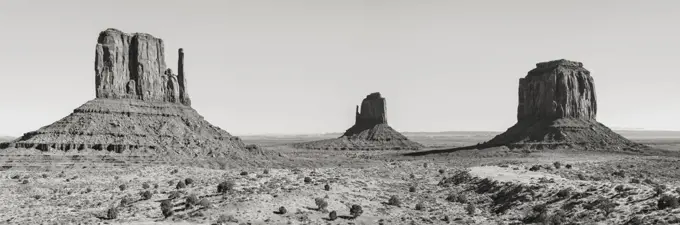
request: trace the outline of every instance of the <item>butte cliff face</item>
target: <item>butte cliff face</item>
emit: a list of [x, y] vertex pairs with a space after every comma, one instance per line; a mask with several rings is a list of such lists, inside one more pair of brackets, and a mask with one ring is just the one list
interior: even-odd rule
[[143, 33], [127, 34], [115, 29], [108, 29], [99, 34], [95, 57], [95, 74], [96, 98], [123, 99], [137, 99], [149, 102], [164, 102], [179, 103], [190, 106], [190, 102], [186, 86], [183, 61], [184, 57], [183, 49], [179, 49], [178, 74], [174, 74], [166, 66], [163, 40]]
[[644, 146], [632, 142], [612, 131], [602, 124], [596, 121], [597, 105], [594, 83], [589, 71], [584, 68], [582, 63], [562, 59], [558, 60], [540, 63], [523, 78], [519, 80], [517, 123], [505, 132], [482, 144], [483, 147], [504, 146], [515, 148], [544, 149], [543, 148], [576, 147], [595, 150], [604, 149], [636, 149]]
[[344, 133], [340, 138], [303, 143], [299, 143], [292, 145], [296, 148], [334, 150], [416, 150], [424, 147], [422, 144], [411, 141], [403, 135], [395, 130], [387, 124], [386, 107], [386, 101], [379, 92], [368, 95], [362, 102], [360, 109], [357, 105], [355, 119], [355, 124]]
[[100, 33], [97, 43], [95, 56], [96, 98], [87, 102], [62, 119], [35, 131], [29, 132], [14, 141], [1, 144], [0, 148], [33, 149], [45, 152], [56, 151], [75, 151], [85, 154], [104, 154], [117, 153], [127, 155], [143, 155], [193, 157], [224, 157], [238, 159], [244, 159], [256, 155], [265, 155], [264, 151], [247, 149], [241, 139], [236, 137], [204, 120], [190, 105], [184, 68], [184, 52], [179, 48], [178, 74], [174, 74], [165, 65], [163, 41], [148, 34], [127, 34], [115, 29], [109, 29]]

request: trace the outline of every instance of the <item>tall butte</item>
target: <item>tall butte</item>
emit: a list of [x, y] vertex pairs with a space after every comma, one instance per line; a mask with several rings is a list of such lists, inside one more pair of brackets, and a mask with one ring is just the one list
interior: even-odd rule
[[350, 128], [339, 138], [292, 144], [295, 148], [327, 150], [416, 150], [424, 147], [422, 144], [412, 141], [388, 125], [386, 113], [386, 101], [378, 91], [369, 95], [362, 101], [361, 108], [356, 107], [355, 124]]
[[107, 29], [99, 34], [96, 47], [95, 60], [95, 77], [96, 99], [87, 102], [62, 119], [39, 129], [25, 134], [20, 138], [11, 142], [1, 144], [0, 148], [23, 149], [34, 149], [45, 152], [57, 151], [76, 151], [84, 153], [103, 154], [118, 153], [124, 155], [144, 155], [192, 157], [222, 157], [242, 159], [255, 155], [262, 155], [266, 152], [256, 149], [247, 149], [241, 139], [209, 123], [191, 107], [191, 101], [188, 94], [184, 61], [184, 51], [179, 49], [178, 66], [178, 74], [174, 74], [166, 65], [163, 40], [148, 34], [140, 33], [128, 34], [115, 29]]
[[584, 68], [582, 63], [562, 59], [536, 64], [536, 68], [528, 72], [527, 76], [519, 79], [519, 100], [517, 112], [517, 123], [505, 132], [480, 145], [484, 147], [505, 146], [512, 148], [543, 149], [566, 148], [579, 148], [591, 150], [628, 150], [635, 151], [646, 147], [633, 142], [614, 132], [604, 125], [596, 121], [597, 104], [594, 83], [589, 71]]

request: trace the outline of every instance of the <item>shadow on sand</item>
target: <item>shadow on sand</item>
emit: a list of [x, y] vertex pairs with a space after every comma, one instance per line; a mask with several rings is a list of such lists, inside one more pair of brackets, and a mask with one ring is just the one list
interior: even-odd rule
[[406, 153], [402, 155], [404, 156], [421, 156], [433, 154], [453, 153], [454, 152], [466, 150], [475, 150], [494, 147], [494, 146], [471, 145], [471, 146], [458, 147], [454, 148], [442, 149], [429, 150], [416, 152]]

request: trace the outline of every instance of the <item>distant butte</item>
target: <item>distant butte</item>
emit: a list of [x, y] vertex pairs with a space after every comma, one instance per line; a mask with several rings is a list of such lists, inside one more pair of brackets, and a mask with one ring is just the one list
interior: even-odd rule
[[595, 150], [635, 150], [646, 147], [629, 140], [614, 132], [604, 125], [596, 121], [597, 105], [594, 82], [589, 71], [584, 68], [582, 63], [562, 59], [553, 61], [538, 63], [524, 78], [520, 78], [518, 94], [519, 100], [517, 111], [517, 123], [505, 132], [482, 144], [481, 147], [506, 146], [511, 148], [550, 149], [565, 147], [571, 147]]
[[97, 40], [94, 63], [96, 98], [75, 109], [71, 114], [49, 125], [28, 133], [13, 141], [0, 144], [1, 149], [26, 149], [44, 152], [76, 152], [83, 154], [151, 155], [156, 156], [201, 157], [223, 157], [235, 159], [244, 159], [272, 153], [258, 148], [246, 147], [242, 140], [209, 123], [191, 107], [191, 101], [188, 94], [184, 61], [184, 51], [179, 48], [178, 74], [174, 74], [166, 65], [163, 40], [148, 34], [140, 33], [128, 34], [115, 29], [108, 29], [100, 33]]
[[362, 102], [361, 107], [357, 106], [355, 116], [355, 124], [350, 128], [340, 137], [336, 139], [332, 139], [293, 144], [293, 147], [304, 149], [343, 150], [417, 150], [424, 147], [422, 144], [412, 141], [388, 125], [386, 113], [386, 101], [379, 92], [375, 92], [368, 95]]

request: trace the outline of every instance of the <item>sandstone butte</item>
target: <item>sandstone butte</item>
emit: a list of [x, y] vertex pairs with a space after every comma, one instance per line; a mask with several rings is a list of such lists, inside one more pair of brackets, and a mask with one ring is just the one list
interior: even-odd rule
[[614, 132], [596, 120], [597, 106], [594, 81], [589, 71], [584, 68], [582, 63], [562, 59], [553, 61], [539, 63], [524, 78], [520, 78], [518, 94], [517, 123], [505, 132], [480, 145], [484, 147], [505, 146], [511, 148], [541, 149], [568, 148], [579, 148], [591, 150], [623, 150], [636, 151], [647, 146], [635, 143]]
[[339, 138], [300, 143], [293, 144], [293, 147], [305, 149], [332, 150], [417, 150], [424, 147], [422, 144], [412, 141], [388, 125], [386, 113], [386, 101], [378, 91], [367, 96], [361, 103], [361, 108], [356, 107], [355, 124], [350, 128]]
[[246, 147], [240, 138], [231, 135], [226, 131], [209, 123], [191, 107], [191, 102], [187, 89], [187, 79], [184, 64], [184, 50], [178, 49], [177, 75], [166, 66], [164, 41], [149, 34], [140, 33], [128, 34], [115, 29], [107, 29], [98, 35], [94, 62], [96, 98], [77, 108], [69, 115], [49, 125], [28, 133], [13, 141], [0, 144], [0, 148], [13, 150], [28, 149], [46, 152], [67, 152], [74, 151], [85, 154], [151, 155], [157, 156], [204, 157], [222, 157], [239, 159], [272, 154], [257, 148]]

